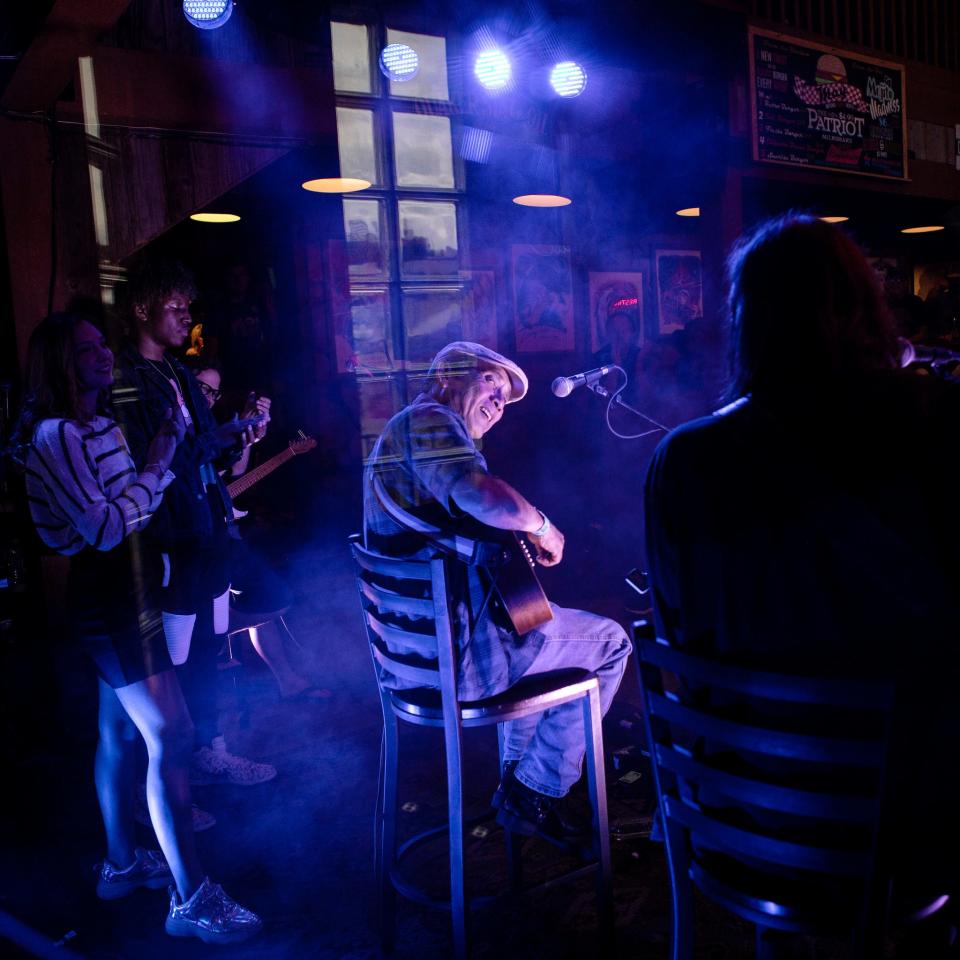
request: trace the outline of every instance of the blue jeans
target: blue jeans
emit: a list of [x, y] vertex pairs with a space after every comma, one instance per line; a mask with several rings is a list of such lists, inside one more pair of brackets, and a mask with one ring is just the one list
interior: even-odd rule
[[[580, 777], [585, 745], [582, 715], [582, 702], [578, 700], [504, 724], [504, 761], [518, 760], [515, 775], [520, 782], [537, 792], [553, 797], [563, 797]], [[551, 604], [555, 618], [538, 629], [545, 642], [524, 676], [571, 668], [579, 668], [595, 672], [599, 681], [599, 695], [602, 713], [606, 714], [620, 684], [631, 648], [630, 642], [623, 628], [613, 621], [584, 611], [564, 608]]]

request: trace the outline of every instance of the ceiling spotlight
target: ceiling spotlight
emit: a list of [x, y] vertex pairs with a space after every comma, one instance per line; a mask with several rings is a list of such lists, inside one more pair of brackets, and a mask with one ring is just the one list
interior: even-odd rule
[[919, 226], [901, 229], [901, 233], [908, 234], [917, 234], [937, 232], [945, 229], [944, 225], [928, 225], [926, 226]]
[[586, 72], [581, 65], [573, 61], [565, 61], [556, 64], [552, 69], [550, 75], [550, 82], [555, 92], [560, 96], [566, 98], [576, 97], [584, 90], [587, 80]]
[[183, 0], [182, 7], [184, 15], [189, 22], [194, 26], [201, 29], [215, 29], [224, 25], [231, 16], [235, 0]]
[[201, 213], [195, 213], [190, 215], [190, 219], [198, 222], [209, 223], [230, 223], [239, 221], [241, 218], [238, 214], [211, 212], [203, 212]]
[[562, 207], [572, 204], [572, 199], [560, 195], [546, 194], [529, 194], [527, 195], [521, 195], [513, 198], [514, 203], [522, 206], [543, 208]]
[[489, 90], [500, 90], [506, 87], [510, 82], [512, 73], [510, 62], [505, 53], [496, 48], [490, 48], [483, 51], [477, 56], [474, 67], [474, 74], [482, 85]]
[[418, 73], [420, 64], [417, 52], [408, 45], [401, 43], [391, 43], [384, 47], [380, 54], [379, 61], [381, 72], [389, 79], [396, 82], [404, 82], [413, 79]]
[[675, 211], [676, 215], [682, 217], [700, 217], [700, 207], [689, 207], [687, 208], [683, 208]]
[[371, 185], [370, 181], [358, 178], [331, 177], [314, 179], [306, 181], [301, 184], [302, 188], [310, 192], [325, 193], [350, 193], [368, 189]]
[[849, 217], [845, 216], [822, 216], [817, 218], [824, 222], [829, 223], [837, 223], [849, 221]]

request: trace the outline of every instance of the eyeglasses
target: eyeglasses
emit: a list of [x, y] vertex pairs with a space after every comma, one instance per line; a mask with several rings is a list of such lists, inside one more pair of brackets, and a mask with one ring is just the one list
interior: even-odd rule
[[218, 401], [221, 396], [222, 391], [212, 387], [202, 381], [198, 381], [200, 390], [204, 397], [215, 403]]

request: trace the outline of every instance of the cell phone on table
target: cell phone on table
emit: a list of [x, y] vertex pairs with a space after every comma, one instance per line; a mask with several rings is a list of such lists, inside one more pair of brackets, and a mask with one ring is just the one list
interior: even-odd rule
[[635, 591], [641, 596], [646, 597], [650, 593], [649, 578], [647, 572], [635, 567], [625, 576], [625, 582]]

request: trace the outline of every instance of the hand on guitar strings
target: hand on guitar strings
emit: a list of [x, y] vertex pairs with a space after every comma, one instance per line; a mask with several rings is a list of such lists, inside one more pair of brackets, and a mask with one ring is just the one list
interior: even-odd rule
[[544, 566], [553, 566], [560, 563], [563, 555], [565, 539], [563, 535], [555, 525], [551, 524], [549, 528], [541, 538], [531, 534], [527, 534], [537, 553], [536, 561]]

